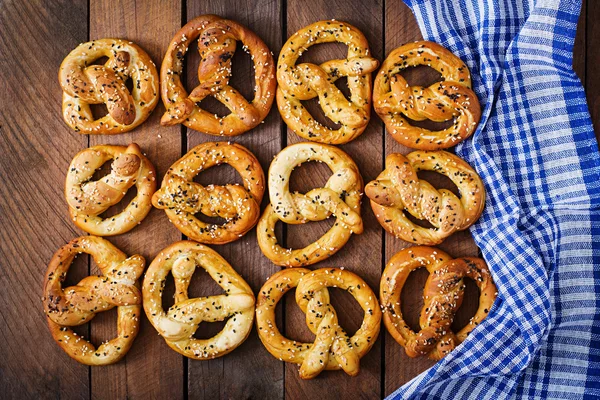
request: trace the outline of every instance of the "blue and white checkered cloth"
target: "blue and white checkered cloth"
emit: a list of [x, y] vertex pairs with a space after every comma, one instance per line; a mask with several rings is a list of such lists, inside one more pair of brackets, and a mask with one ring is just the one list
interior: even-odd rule
[[460, 346], [432, 368], [397, 390], [389, 398], [463, 399], [567, 399], [600, 398], [600, 158], [582, 86], [572, 69], [572, 51], [581, 0], [404, 0], [413, 10], [425, 38], [442, 44], [466, 61], [472, 72], [474, 89], [482, 102], [483, 112], [480, 125], [473, 137], [457, 147], [457, 153], [478, 170], [486, 185], [488, 197], [485, 212], [471, 231], [492, 271], [499, 293], [495, 305], [484, 322]]

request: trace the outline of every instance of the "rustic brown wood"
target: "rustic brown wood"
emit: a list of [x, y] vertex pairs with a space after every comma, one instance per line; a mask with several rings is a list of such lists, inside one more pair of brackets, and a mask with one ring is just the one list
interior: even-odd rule
[[600, 54], [597, 50], [600, 44], [599, 36], [600, 32], [600, 4], [596, 1], [587, 1], [586, 35], [585, 33], [586, 49], [586, 56], [585, 69], [586, 73], [585, 80], [585, 86], [589, 109], [595, 129], [596, 136], [600, 141], [600, 132], [598, 128], [600, 127], [600, 79], [597, 78], [596, 69], [600, 62]]
[[[93, 367], [91, 373], [91, 393], [94, 398], [183, 398], [183, 358], [167, 346], [148, 321], [144, 313], [141, 317], [141, 330], [132, 348], [123, 361], [107, 367]], [[168, 7], [160, 0], [143, 1], [129, 0], [91, 0], [90, 5], [90, 26], [89, 39], [112, 37], [122, 38], [133, 41], [144, 49], [159, 68], [170, 39], [181, 26], [181, 10], [179, 2], [174, 2]], [[181, 131], [179, 127], [163, 127], [158, 124], [164, 108], [161, 101], [146, 123], [129, 133], [110, 136], [89, 136], [90, 145], [107, 143], [126, 145], [135, 141], [155, 166], [158, 175], [161, 179], [168, 167], [181, 156]], [[172, 226], [162, 211], [153, 209], [140, 225], [128, 233], [108, 239], [128, 254], [142, 254], [146, 259], [148, 265], [160, 250], [182, 237], [179, 231]], [[92, 323], [92, 339], [97, 342], [113, 337], [116, 331], [116, 310], [109, 313], [100, 314]], [[121, 203], [125, 203], [131, 197], [126, 197]]]
[[580, 79], [584, 87], [586, 87], [586, 43], [587, 37], [586, 33], [587, 23], [587, 0], [583, 0], [581, 11], [578, 23], [573, 52], [573, 66], [574, 70]]

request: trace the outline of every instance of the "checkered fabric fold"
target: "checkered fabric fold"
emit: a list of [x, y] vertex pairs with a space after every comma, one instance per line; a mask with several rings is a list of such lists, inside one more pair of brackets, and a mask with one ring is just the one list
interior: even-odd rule
[[510, 399], [519, 398], [575, 399], [600, 397], [600, 157], [582, 86], [572, 68], [572, 52], [581, 1], [575, 0], [405, 0], [414, 13], [426, 39], [440, 43], [462, 58], [472, 70], [474, 88], [482, 103], [483, 111], [481, 123], [473, 138], [456, 147], [456, 153], [475, 167], [485, 182], [488, 196], [485, 212], [471, 231], [493, 273], [500, 294], [486, 319], [465, 342], [433, 367], [397, 390], [390, 398], [464, 399]]

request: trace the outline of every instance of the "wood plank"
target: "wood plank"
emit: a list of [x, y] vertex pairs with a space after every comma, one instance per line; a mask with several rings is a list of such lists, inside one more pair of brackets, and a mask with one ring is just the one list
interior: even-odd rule
[[[349, 22], [363, 32], [368, 40], [373, 57], [381, 60], [383, 55], [383, 2], [379, 0], [371, 2], [347, 0], [324, 1], [312, 0], [308, 1], [287, 0], [287, 38], [303, 27], [321, 20], [332, 19]], [[381, 398], [381, 341], [377, 340], [370, 352], [361, 361], [361, 372], [357, 377], [351, 378], [341, 371], [325, 371], [312, 381], [302, 381], [299, 377], [297, 365], [287, 364], [285, 378], [287, 399], [308, 398], [318, 398], [323, 396], [323, 388], [327, 388], [328, 395], [338, 398], [358, 397], [363, 398]], [[382, 266], [382, 231], [367, 202], [363, 200], [361, 211], [365, 230], [361, 235], [354, 235], [341, 251], [330, 258], [310, 267], [314, 269], [328, 267], [345, 267], [361, 276], [377, 294]], [[373, 112], [370, 124], [362, 135], [350, 143], [340, 146], [357, 164], [366, 183], [380, 174], [383, 158], [382, 123]], [[315, 187], [322, 187], [332, 174], [324, 164], [307, 163], [293, 171], [290, 189], [305, 192]], [[362, 310], [350, 295], [337, 289], [330, 289], [333, 304], [343, 327], [351, 334], [358, 328], [362, 320]], [[287, 226], [286, 246], [296, 248], [303, 247], [323, 235], [333, 223], [334, 219], [319, 222]], [[285, 332], [290, 338], [308, 341], [314, 340], [304, 321], [305, 317], [298, 307], [291, 292], [285, 296]], [[324, 44], [311, 47], [301, 58], [301, 62], [319, 63], [336, 58], [347, 58], [347, 47], [340, 44]], [[305, 105], [317, 120], [327, 122], [315, 100], [311, 100]], [[288, 144], [306, 141], [288, 129], [287, 134]], [[341, 85], [342, 91], [348, 90]]]
[[[243, 398], [283, 398], [283, 368], [280, 362], [270, 355], [263, 346], [254, 328], [248, 339], [232, 353], [218, 359], [207, 361], [188, 360], [188, 395], [190, 399]], [[231, 0], [209, 0], [201, 2], [187, 2], [187, 20], [206, 14], [215, 14], [242, 24], [257, 34], [273, 52], [279, 51], [281, 40], [281, 3], [277, 0], [263, 0], [257, 3]], [[275, 105], [264, 122], [252, 130], [239, 136], [229, 138], [213, 136], [187, 129], [187, 146], [188, 150], [202, 143], [214, 141], [230, 141], [245, 146], [257, 157], [266, 175], [271, 159], [281, 148], [281, 122]], [[261, 254], [254, 229], [240, 239], [230, 244], [211, 246], [229, 262], [257, 293], [269, 276], [278, 270]], [[248, 99], [253, 99], [254, 69], [250, 56], [244, 52], [239, 43], [232, 61], [232, 77], [229, 83]], [[230, 166], [219, 166], [200, 174], [196, 180], [203, 184], [213, 184], [242, 183], [239, 175]], [[190, 296], [204, 296], [223, 292], [206, 274], [201, 274], [191, 283]], [[188, 52], [186, 64], [187, 89], [191, 91], [198, 83], [197, 71], [199, 59], [197, 44], [193, 43]], [[223, 327], [223, 323], [201, 324], [198, 330], [203, 338], [211, 337]], [[225, 108], [212, 98], [202, 102], [202, 107], [222, 115]], [[268, 196], [266, 192], [263, 201], [263, 209], [267, 202]]]
[[586, 80], [586, 44], [587, 36], [586, 38], [587, 18], [587, 0], [582, 0], [582, 6], [578, 23], [573, 52], [573, 67], [585, 88]]
[[[67, 215], [67, 207], [63, 193], [65, 175], [73, 155], [86, 145], [87, 138], [74, 132], [64, 123], [61, 112], [62, 92], [57, 80], [57, 72], [62, 59], [81, 42], [87, 40], [87, 1], [64, 2], [16, 1], [4, 2], [0, 10], [0, 22], [3, 32], [0, 38], [1, 67], [0, 86], [3, 94], [0, 98], [0, 149], [3, 155], [0, 160], [1, 193], [4, 200], [0, 202], [1, 240], [0, 257], [1, 261], [0, 284], [3, 288], [0, 294], [0, 360], [0, 390], [3, 398], [54, 398], [85, 399], [89, 397], [89, 368], [70, 359], [55, 343], [48, 330], [41, 302], [43, 279], [47, 264], [56, 250], [79, 234]], [[87, 258], [81, 257], [72, 267], [67, 280], [75, 283], [88, 274]], [[77, 330], [87, 335], [87, 329]], [[36, 27], [29, 31], [23, 27]]]
[[600, 42], [599, 36], [600, 32], [600, 6], [597, 1], [589, 1], [587, 4], [586, 29], [586, 73], [585, 86], [589, 109], [594, 126], [597, 139], [600, 140], [600, 80], [594, 70], [600, 61], [600, 52], [596, 50]]
[[[400, 386], [436, 363], [426, 358], [411, 359], [407, 356], [403, 348], [385, 331], [385, 395], [388, 395]], [[385, 16], [385, 50], [386, 56], [394, 49], [406, 43], [422, 39], [419, 27], [410, 9], [400, 0], [387, 0]], [[408, 323], [413, 329], [418, 330], [418, 317], [423, 303], [422, 298], [422, 290], [428, 275], [425, 270], [420, 270], [411, 275], [405, 286], [402, 296], [402, 309]], [[469, 232], [458, 232], [448, 238], [441, 244], [436, 246], [456, 257], [463, 256], [474, 256], [478, 255], [478, 249]], [[475, 312], [478, 304], [476, 287], [468, 283], [465, 299], [456, 319], [456, 325], [463, 326]], [[401, 249], [412, 245], [386, 232], [385, 241], [385, 258], [386, 262]], [[415, 84], [426, 82], [432, 82], [431, 78], [435, 79], [436, 75], [426, 68], [417, 67], [411, 71], [407, 71], [405, 75], [410, 83]], [[398, 143], [385, 132], [385, 154], [399, 153], [406, 154], [413, 150]], [[444, 187], [451, 188], [446, 181], [436, 174], [426, 173], [422, 176], [436, 187]]]
[[[183, 381], [184, 377], [182, 356], [171, 350], [157, 333], [143, 314], [140, 332], [124, 361], [108, 367], [92, 368], [91, 381], [93, 398], [184, 398]], [[144, 1], [138, 0], [91, 0], [90, 5], [90, 39], [113, 37], [131, 40], [140, 46], [148, 53], [159, 68], [171, 38], [181, 26], [181, 4], [173, 1], [168, 8], [161, 0]], [[181, 129], [177, 127], [163, 127], [158, 124], [164, 109], [161, 102], [144, 124], [129, 133], [110, 136], [90, 136], [90, 145], [101, 144], [128, 144], [136, 141], [154, 165], [161, 179], [168, 167], [181, 156]], [[140, 226], [125, 234], [108, 239], [129, 255], [136, 253], [145, 256], [148, 265], [160, 250], [182, 237], [179, 231], [172, 226], [162, 211], [153, 209]], [[116, 332], [116, 311], [100, 314], [92, 323], [92, 340], [99, 341], [113, 337]]]

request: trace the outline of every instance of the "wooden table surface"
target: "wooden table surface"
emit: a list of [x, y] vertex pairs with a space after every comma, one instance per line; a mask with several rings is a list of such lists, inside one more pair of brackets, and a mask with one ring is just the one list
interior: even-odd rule
[[[332, 398], [381, 398], [432, 365], [427, 359], [409, 359], [384, 328], [370, 353], [361, 360], [361, 373], [353, 379], [339, 371], [325, 372], [312, 381], [300, 381], [296, 365], [282, 363], [270, 355], [261, 344], [254, 329], [247, 341], [229, 355], [210, 361], [188, 360], [169, 348], [143, 316], [140, 334], [125, 359], [115, 365], [91, 368], [71, 360], [52, 340], [42, 308], [41, 287], [47, 263], [58, 248], [83, 233], [69, 220], [63, 192], [65, 175], [72, 157], [83, 148], [100, 143], [125, 144], [136, 141], [157, 168], [160, 179], [173, 162], [199, 143], [220, 139], [179, 126], [163, 127], [158, 124], [164, 109], [161, 103], [146, 122], [132, 132], [113, 136], [88, 136], [75, 133], [61, 119], [61, 91], [56, 77], [61, 60], [79, 43], [108, 36], [132, 40], [148, 52], [158, 67], [173, 35], [187, 21], [201, 14], [213, 13], [238, 21], [256, 32], [276, 55], [287, 38], [299, 29], [318, 20], [335, 18], [353, 23], [367, 36], [374, 57], [382, 61], [394, 47], [422, 38], [414, 17], [401, 0], [212, 0], [194, 1], [128, 0], [36, 1], [4, 0], [0, 2], [0, 167], [0, 219], [1, 223], [0, 274], [0, 398], [106, 398], [233, 399], [322, 398], [325, 391]], [[339, 253], [316, 266], [343, 266], [360, 275], [377, 293], [382, 270], [391, 256], [408, 244], [385, 233], [375, 219], [367, 201], [363, 201], [364, 234], [354, 236]], [[600, 119], [600, 77], [586, 72], [600, 62], [597, 42], [600, 32], [600, 2], [589, 1], [584, 5], [575, 48], [575, 68], [586, 89], [594, 122]], [[356, 161], [366, 183], [376, 177], [383, 168], [385, 154], [410, 151], [386, 135], [381, 121], [374, 112], [368, 129], [356, 140], [340, 147]], [[149, 263], [164, 247], [183, 237], [171, 224], [163, 211], [154, 209], [137, 229], [109, 240], [128, 254], [141, 253]], [[228, 260], [257, 292], [267, 278], [279, 269], [260, 253], [254, 231], [232, 244], [212, 247]], [[288, 145], [302, 140], [286, 128], [274, 106], [264, 124], [231, 140], [247, 147], [257, 156], [266, 172], [274, 155]], [[313, 340], [290, 293], [278, 311], [280, 328], [293, 339]], [[326, 231], [332, 221], [280, 228], [281, 242], [294, 247], [306, 245]], [[347, 332], [353, 332], [360, 324], [362, 312], [350, 295], [332, 289], [334, 305]], [[410, 325], [416, 326], [426, 271], [414, 273], [402, 297]], [[294, 171], [291, 188], [303, 190], [322, 185], [330, 175], [326, 167], [310, 163]], [[78, 331], [98, 343], [116, 334], [116, 310], [98, 316]], [[234, 86], [250, 99], [253, 85], [251, 60], [240, 50], [234, 58]], [[454, 256], [476, 255], [479, 251], [467, 231], [450, 236], [440, 247]], [[312, 62], [345, 57], [342, 45], [314, 46], [302, 59]], [[221, 166], [199, 176], [201, 183], [239, 182], [231, 167]], [[199, 269], [192, 282], [191, 296], [216, 294], [219, 288]], [[88, 257], [80, 257], [72, 267], [67, 282], [74, 283], [97, 270]], [[477, 306], [477, 289], [470, 286], [456, 325], [465, 324]], [[196, 85], [198, 57], [194, 46], [186, 60], [188, 89]], [[197, 337], [209, 338], [222, 328], [223, 323], [201, 324]], [[409, 71], [414, 81], [431, 78], [426, 70]], [[215, 102], [205, 101], [202, 106], [221, 113]], [[448, 185], [441, 178], [430, 177], [437, 186]], [[308, 107], [318, 115], [314, 101]]]

